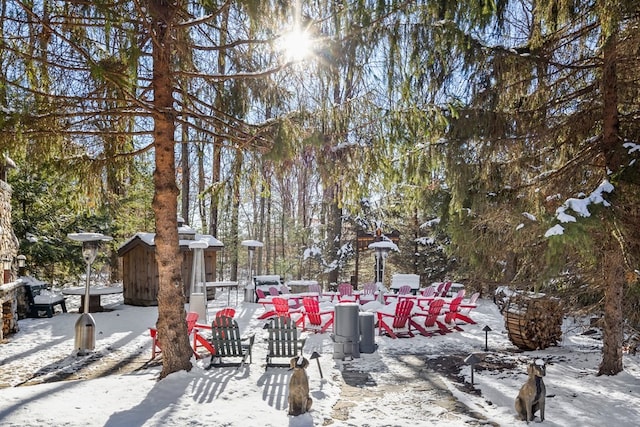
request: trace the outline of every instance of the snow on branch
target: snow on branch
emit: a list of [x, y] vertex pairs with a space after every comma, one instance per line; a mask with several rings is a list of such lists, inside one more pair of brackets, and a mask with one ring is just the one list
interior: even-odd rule
[[[591, 215], [588, 209], [590, 204], [601, 204], [606, 207], [610, 206], [609, 202], [604, 199], [603, 193], [611, 193], [614, 189], [613, 185], [608, 180], [604, 180], [588, 197], [582, 198], [568, 198], [561, 206], [556, 209], [556, 218], [560, 223], [577, 222], [576, 217], [566, 212], [570, 210], [581, 217], [588, 217]], [[545, 232], [545, 237], [563, 234], [564, 229], [559, 223]]]

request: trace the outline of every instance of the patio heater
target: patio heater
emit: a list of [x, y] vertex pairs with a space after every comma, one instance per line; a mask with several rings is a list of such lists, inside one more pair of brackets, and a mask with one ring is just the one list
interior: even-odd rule
[[[397, 246], [393, 242], [386, 240], [378, 241], [368, 245], [368, 249], [374, 249], [376, 258], [376, 283], [378, 286], [378, 300], [383, 303], [384, 300], [383, 294], [384, 282], [384, 275], [386, 259], [391, 250], [398, 250]], [[377, 284], [383, 285], [381, 287]]]
[[261, 242], [256, 240], [242, 240], [241, 245], [248, 247], [249, 269], [247, 283], [245, 287], [245, 293], [244, 297], [245, 301], [250, 302], [255, 302], [255, 287], [252, 280], [253, 274], [252, 265], [254, 252], [257, 247], [262, 247], [265, 245]]
[[91, 265], [95, 260], [99, 246], [100, 241], [109, 241], [113, 238], [99, 233], [71, 233], [66, 236], [72, 240], [82, 242], [82, 252], [83, 258], [86, 264], [86, 279], [84, 299], [83, 312], [75, 323], [75, 350], [77, 350], [77, 355], [84, 355], [95, 349], [95, 322], [89, 311]]
[[198, 240], [189, 243], [189, 247], [193, 252], [193, 260], [191, 276], [189, 303], [189, 311], [198, 313], [199, 319], [203, 319], [208, 323], [207, 314], [206, 274], [204, 262], [204, 250], [209, 246], [207, 242], [203, 240]]

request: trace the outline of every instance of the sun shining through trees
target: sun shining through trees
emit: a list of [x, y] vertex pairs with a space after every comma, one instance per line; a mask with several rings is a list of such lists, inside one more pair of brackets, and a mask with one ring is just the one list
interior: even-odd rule
[[284, 54], [287, 60], [287, 61], [298, 62], [310, 57], [313, 51], [313, 42], [308, 32], [297, 28], [288, 33], [284, 34], [279, 41], [279, 48]]

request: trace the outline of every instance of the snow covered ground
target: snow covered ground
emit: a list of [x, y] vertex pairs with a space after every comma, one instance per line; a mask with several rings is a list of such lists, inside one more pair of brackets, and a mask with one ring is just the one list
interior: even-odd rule
[[[601, 347], [600, 334], [589, 329], [588, 324], [567, 317], [563, 329], [563, 340], [558, 346], [535, 352], [520, 352], [508, 341], [502, 317], [492, 301], [480, 299], [478, 308], [471, 313], [477, 324], [464, 326], [464, 331], [441, 336], [392, 339], [376, 336], [377, 351], [351, 360], [334, 359], [330, 334], [309, 334], [304, 351], [306, 356], [318, 351], [322, 378], [315, 360], [308, 368], [311, 396], [314, 401], [311, 412], [297, 417], [287, 416], [287, 387], [290, 371], [282, 368], [264, 368], [266, 352], [264, 322], [257, 317], [265, 310], [259, 304], [239, 302], [236, 317], [244, 334], [256, 333], [252, 365], [237, 370], [231, 367], [206, 369], [209, 359], [194, 360], [192, 371], [176, 373], [161, 381], [157, 380], [161, 367], [156, 363], [143, 364], [151, 355], [148, 327], [154, 325], [157, 314], [156, 307], [137, 307], [124, 305], [119, 295], [106, 302], [112, 311], [93, 314], [96, 325], [96, 350], [87, 356], [73, 356], [75, 322], [79, 315], [73, 309], [76, 298], [69, 299], [70, 312], [49, 318], [20, 320], [20, 331], [0, 346], [0, 426], [205, 426], [389, 426], [526, 425], [515, 417], [514, 400], [526, 377], [526, 364], [536, 359], [547, 361], [546, 388], [547, 392], [545, 426], [636, 426], [640, 417], [640, 356], [624, 356], [625, 371], [614, 377], [596, 377]], [[474, 352], [482, 361], [474, 371], [474, 387], [470, 386], [471, 369], [463, 360]], [[224, 293], [211, 303], [213, 310], [224, 307], [227, 299]], [[485, 352], [485, 324], [493, 330], [487, 334], [489, 351]]]

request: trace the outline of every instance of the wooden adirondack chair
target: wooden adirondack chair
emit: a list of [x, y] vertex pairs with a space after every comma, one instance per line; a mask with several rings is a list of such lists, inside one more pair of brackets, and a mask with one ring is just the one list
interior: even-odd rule
[[417, 298], [417, 304], [421, 309], [426, 311], [428, 310], [428, 306], [437, 296], [436, 292], [436, 288], [432, 286], [427, 286], [420, 294]]
[[[209, 351], [212, 355], [215, 351], [215, 348], [211, 345], [209, 339], [200, 333], [200, 331], [205, 330], [209, 331], [212, 329], [211, 325], [196, 323], [196, 324], [193, 330], [193, 349], [195, 353], [197, 358], [201, 358], [198, 352], [198, 347], [203, 347]], [[231, 307], [226, 307], [216, 312], [214, 316], [216, 318], [223, 316], [225, 316], [233, 318], [235, 315], [235, 309]]]
[[462, 297], [456, 311], [449, 315], [453, 318], [453, 322], [461, 322], [469, 324], [477, 324], [469, 315], [472, 309], [476, 308], [476, 302], [479, 297], [479, 292], [475, 292], [468, 301], [463, 301]]
[[334, 316], [334, 311], [330, 310], [321, 311], [318, 300], [313, 297], [303, 297], [303, 306], [304, 308], [302, 320], [302, 327], [303, 331], [310, 331], [324, 333], [330, 328], [333, 330]]
[[356, 300], [355, 296], [353, 294], [353, 286], [349, 283], [342, 283], [338, 285], [338, 298], [339, 302], [355, 302]]
[[395, 308], [395, 312], [391, 314], [381, 310], [377, 312], [379, 331], [379, 335], [386, 334], [393, 338], [398, 338], [398, 336], [406, 336], [413, 337], [414, 335], [411, 329], [411, 324], [409, 321], [411, 317], [411, 313], [414, 303], [411, 299], [404, 299], [397, 302]]
[[480, 295], [480, 293], [479, 292], [475, 292], [470, 298], [470, 299], [466, 301], [465, 302], [464, 298], [460, 305], [460, 313], [467, 315], [474, 309], [477, 307], [477, 301]]
[[438, 296], [445, 297], [447, 296], [452, 285], [452, 282], [449, 281], [444, 283], [440, 292], [438, 295]]
[[361, 294], [359, 299], [361, 304], [364, 304], [376, 300], [375, 293], [377, 289], [377, 285], [374, 283], [366, 283], [365, 285], [364, 283], [362, 294]]
[[403, 296], [405, 297], [409, 295], [411, 295], [412, 289], [410, 285], [401, 285], [398, 289], [398, 290], [397, 294], [393, 295], [389, 295], [385, 296], [385, 303], [389, 303], [395, 300], [400, 300]]
[[[270, 320], [266, 327], [268, 331], [266, 364], [266, 368], [273, 367], [290, 367], [290, 358], [302, 355], [302, 350], [305, 343], [305, 339], [300, 339], [297, 327], [290, 317], [284, 316], [276, 316]], [[287, 358], [286, 363], [274, 363], [273, 358]]]
[[270, 286], [268, 290], [269, 290], [269, 294], [272, 296], [276, 296], [280, 295], [280, 292], [278, 288], [274, 286]]
[[443, 335], [451, 331], [438, 319], [444, 305], [444, 300], [439, 298], [433, 300], [429, 305], [425, 313], [414, 313], [410, 321], [412, 326], [420, 332], [424, 336], [432, 337], [434, 332]]
[[408, 295], [410, 294], [412, 289], [410, 285], [403, 285], [398, 288], [398, 295]]
[[453, 298], [458, 298], [456, 297], [464, 298], [466, 291], [464, 288], [459, 290], [458, 290], [456, 294], [455, 294]]
[[322, 295], [322, 289], [320, 285], [318, 284], [310, 284], [308, 287], [308, 292], [311, 293], [317, 293], [317, 299], [322, 302], [327, 302], [332, 301], [333, 297], [326, 297]]
[[[211, 327], [212, 334], [210, 343], [215, 350], [212, 354], [210, 364], [207, 369], [213, 366], [243, 366], [248, 356], [250, 364], [252, 362], [252, 347], [254, 343], [255, 334], [244, 338], [241, 337], [239, 327], [236, 321], [231, 317], [221, 315], [214, 318]], [[222, 358], [241, 358], [241, 362], [227, 363], [222, 363]]]
[[257, 289], [255, 290], [257, 297], [258, 295], [258, 303], [263, 303], [259, 300], [264, 300], [266, 299], [266, 295], [262, 289]]
[[460, 316], [464, 316], [459, 313], [460, 305], [463, 297], [456, 297], [451, 300], [444, 314], [444, 323], [450, 328], [460, 331], [464, 330], [456, 324], [456, 319], [460, 318]]
[[[158, 330], [154, 327], [149, 327], [150, 335], [152, 339], [152, 355], [151, 360], [155, 359], [156, 356], [162, 352], [162, 350], [158, 338]], [[198, 313], [192, 312], [188, 312], [186, 316], [187, 329], [187, 333], [190, 337], [198, 320]], [[194, 348], [194, 353], [197, 357], [197, 355]]]
[[315, 284], [310, 284], [308, 287], [308, 292], [313, 293], [317, 293], [319, 297], [321, 296], [322, 292], [321, 286], [318, 284], [317, 284], [313, 283]]
[[227, 307], [220, 310], [215, 313], [215, 317], [225, 316], [233, 318], [235, 315], [235, 309], [231, 307]]
[[301, 310], [291, 305], [289, 300], [285, 298], [275, 297], [272, 299], [275, 311], [275, 315], [278, 316], [293, 317], [297, 326], [303, 323], [303, 316]]
[[431, 297], [435, 295], [436, 289], [432, 286], [427, 286], [421, 293], [422, 296], [427, 298]]
[[258, 319], [266, 319], [275, 316], [276, 314], [275, 310], [270, 306], [272, 301], [270, 297], [268, 298], [264, 291], [260, 289], [256, 289], [255, 291], [258, 298], [258, 303], [262, 304], [265, 311], [263, 314], [258, 317]]

